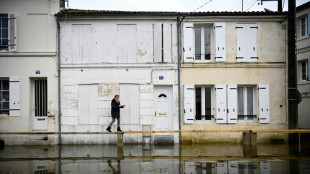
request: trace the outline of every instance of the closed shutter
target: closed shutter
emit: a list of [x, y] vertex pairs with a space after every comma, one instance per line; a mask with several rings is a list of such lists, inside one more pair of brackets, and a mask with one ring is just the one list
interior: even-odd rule
[[8, 19], [9, 33], [8, 31], [9, 37], [8, 36], [9, 40], [9, 51], [16, 51], [17, 49], [17, 32], [16, 28], [17, 26], [16, 21], [17, 21], [16, 19], [16, 15], [14, 14], [8, 14], [8, 17], [9, 21]]
[[163, 26], [163, 36], [164, 42], [163, 41], [164, 56], [164, 60], [162, 61], [166, 62], [170, 62], [169, 63], [171, 62], [172, 48], [172, 24], [166, 23]]
[[184, 23], [183, 26], [183, 61], [186, 62], [193, 62], [193, 57], [194, 53], [193, 46], [193, 23]]
[[194, 110], [195, 96], [194, 85], [184, 85], [183, 88], [183, 101], [184, 105], [183, 116], [183, 122], [186, 124], [190, 124], [194, 123]]
[[160, 23], [156, 23], [158, 24], [153, 24], [153, 35], [154, 39], [153, 37], [154, 45], [154, 62], [156, 63], [164, 61], [162, 59], [162, 24]]
[[80, 85], [79, 88], [79, 107], [78, 105], [79, 113], [79, 124], [98, 124], [99, 105], [98, 96], [98, 85]]
[[236, 26], [237, 34], [237, 57], [236, 55], [237, 62], [245, 62], [246, 60], [246, 38], [245, 31], [246, 29], [244, 25], [243, 24], [239, 24]]
[[260, 123], [269, 123], [270, 121], [270, 117], [269, 94], [269, 85], [267, 84], [261, 84], [263, 85], [259, 85], [259, 119]]
[[227, 102], [227, 111], [228, 123], [237, 123], [237, 85], [229, 85], [228, 84], [227, 89], [228, 87], [227, 92], [228, 97]]
[[226, 61], [226, 32], [225, 23], [215, 23], [214, 28], [215, 28], [215, 32], [216, 48], [216, 53], [215, 57], [217, 62], [221, 62]]
[[226, 85], [216, 85], [216, 117], [216, 123], [227, 123], [226, 104]]
[[258, 57], [257, 56], [257, 32], [258, 28], [256, 24], [251, 24], [249, 25], [248, 25], [246, 33], [247, 41], [246, 45], [247, 47], [247, 56], [248, 62], [253, 62], [257, 61]]
[[309, 80], [310, 82], [310, 58], [308, 58], [307, 69], [308, 82]]
[[20, 116], [20, 77], [10, 77], [9, 80], [9, 104], [10, 110], [9, 115], [12, 116]]

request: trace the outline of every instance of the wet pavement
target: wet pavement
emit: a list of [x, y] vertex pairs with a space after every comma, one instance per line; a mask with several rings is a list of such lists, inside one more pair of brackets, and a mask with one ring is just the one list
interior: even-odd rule
[[126, 174], [151, 173], [175, 173], [198, 174], [233, 174], [237, 173], [246, 174], [267, 174], [271, 173], [277, 174], [292, 173], [296, 174], [301, 173], [310, 173], [310, 147], [303, 145], [289, 146], [285, 144], [277, 145], [259, 145], [250, 147], [239, 144], [214, 144], [192, 145], [126, 145], [121, 149], [114, 145], [73, 145], [51, 146], [6, 146], [4, 150], [0, 150], [0, 173], [7, 174], [29, 173], [38, 174], [63, 173], [78, 174], [90, 173], [94, 174], [101, 173], [122, 173]]

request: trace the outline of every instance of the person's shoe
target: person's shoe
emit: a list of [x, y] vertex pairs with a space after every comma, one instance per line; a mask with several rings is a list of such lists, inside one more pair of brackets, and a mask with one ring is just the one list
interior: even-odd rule
[[122, 132], [122, 131], [119, 126], [117, 129], [117, 131]]
[[109, 132], [111, 132], [111, 127], [108, 127], [106, 130]]

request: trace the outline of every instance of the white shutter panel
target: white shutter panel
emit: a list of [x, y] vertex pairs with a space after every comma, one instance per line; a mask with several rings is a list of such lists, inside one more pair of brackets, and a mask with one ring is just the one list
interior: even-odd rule
[[260, 173], [263, 174], [270, 174], [271, 168], [270, 162], [265, 160], [264, 161], [260, 161]]
[[185, 124], [189, 124], [194, 123], [194, 104], [195, 102], [194, 85], [184, 85], [183, 88], [183, 101], [184, 105], [183, 116], [183, 121]]
[[227, 166], [227, 161], [218, 161], [216, 164], [216, 169], [217, 173], [224, 174], [228, 173], [227, 170], [228, 169]]
[[88, 123], [91, 124], [98, 124], [99, 118], [98, 119], [99, 112], [99, 108], [98, 91], [98, 85], [87, 85], [88, 87], [88, 119]]
[[226, 85], [216, 85], [216, 117], [216, 123], [227, 123], [226, 104]]
[[183, 61], [186, 62], [193, 62], [194, 53], [193, 46], [193, 23], [184, 23], [183, 26]]
[[153, 33], [154, 39], [153, 37], [154, 41], [154, 61], [155, 63], [162, 62], [162, 24], [160, 23], [156, 23], [158, 24], [154, 24]]
[[256, 24], [252, 24], [248, 25], [246, 33], [247, 41], [246, 45], [247, 47], [247, 56], [248, 62], [256, 62], [258, 58], [257, 55], [257, 32], [258, 28]]
[[17, 49], [17, 33], [16, 26], [17, 28], [16, 20], [17, 22], [16, 17], [16, 15], [14, 14], [8, 14], [8, 24], [9, 30], [8, 34], [10, 35], [8, 35], [9, 41], [9, 51], [16, 51]]
[[246, 60], [246, 35], [245, 33], [246, 29], [244, 24], [239, 24], [236, 26], [237, 34], [237, 57], [236, 55], [237, 62], [245, 62]]
[[164, 31], [163, 36], [164, 40], [163, 44], [164, 52], [164, 62], [168, 62], [170, 63], [172, 59], [171, 56], [172, 58], [172, 24], [168, 23], [165, 23], [163, 26], [163, 33]]
[[228, 94], [227, 105], [227, 111], [228, 123], [237, 123], [237, 85], [228, 85], [227, 94]]
[[269, 85], [267, 84], [263, 84], [265, 85], [259, 85], [259, 117], [260, 123], [269, 123], [270, 121], [270, 117], [269, 94]]
[[217, 62], [221, 62], [226, 61], [226, 30], [225, 23], [215, 23], [215, 27], [214, 25], [215, 31], [216, 49], [216, 53], [215, 57]]
[[10, 77], [9, 80], [9, 106], [10, 110], [9, 115], [12, 116], [20, 116], [20, 77]]

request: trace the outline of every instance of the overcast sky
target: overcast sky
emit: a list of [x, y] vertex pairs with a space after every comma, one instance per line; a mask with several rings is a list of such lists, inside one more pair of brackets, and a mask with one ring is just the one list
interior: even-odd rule
[[[241, 0], [69, 0], [69, 8], [82, 9], [107, 10], [133, 11], [193, 11], [203, 5], [204, 6], [196, 11], [241, 11]], [[259, 0], [243, 0], [244, 7], [244, 11], [261, 11], [265, 8], [272, 10], [277, 10], [277, 2], [263, 2], [263, 5], [258, 5]], [[297, 7], [298, 6], [305, 3], [310, 0], [296, 0]], [[284, 10], [287, 11], [287, 4], [288, 0], [282, 0], [284, 3]], [[207, 3], [206, 5], [203, 4]]]

